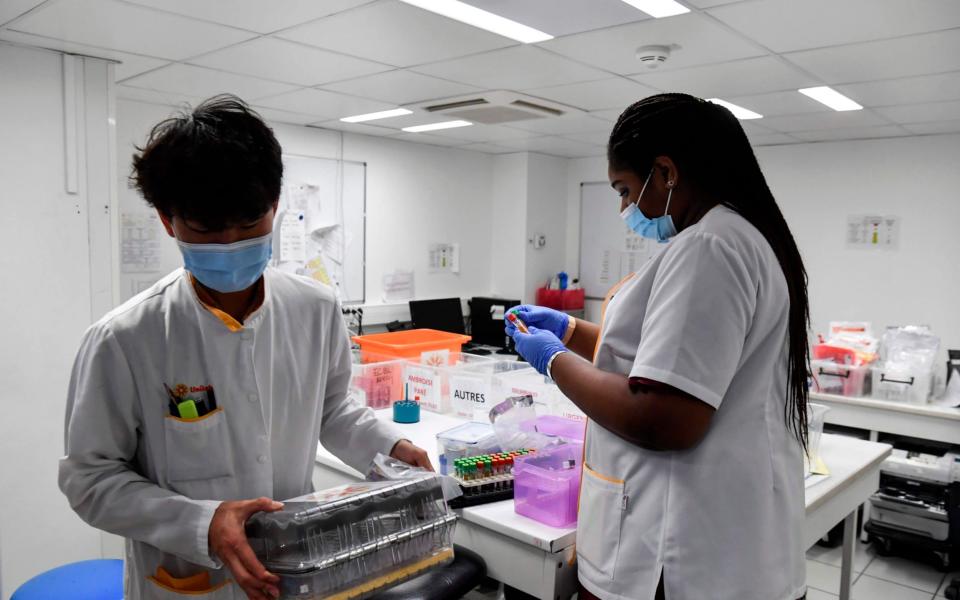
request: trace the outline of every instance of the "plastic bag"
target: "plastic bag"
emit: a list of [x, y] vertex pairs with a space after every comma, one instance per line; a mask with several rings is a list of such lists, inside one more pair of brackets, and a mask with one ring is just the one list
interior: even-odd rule
[[928, 326], [903, 326], [888, 328], [883, 335], [881, 349], [881, 355], [888, 368], [901, 368], [907, 371], [919, 371], [924, 372], [932, 370], [935, 361], [939, 350], [940, 338], [932, 333]]
[[523, 449], [533, 449], [538, 450], [556, 442], [556, 439], [533, 431], [525, 431], [520, 424], [537, 419], [532, 395], [528, 395], [510, 397], [493, 407], [489, 414], [497, 439], [503, 451], [508, 452]]
[[464, 494], [457, 482], [450, 477], [434, 473], [422, 467], [415, 467], [404, 462], [378, 452], [372, 461], [365, 478], [369, 481], [394, 481], [420, 478], [426, 475], [432, 475], [440, 479], [445, 501], [448, 502]]

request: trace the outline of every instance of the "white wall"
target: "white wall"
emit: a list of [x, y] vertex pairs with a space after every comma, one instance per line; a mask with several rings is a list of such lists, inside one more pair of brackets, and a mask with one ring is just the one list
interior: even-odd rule
[[[94, 59], [68, 58], [75, 75], [65, 82], [63, 57], [55, 53], [0, 44], [0, 165], [0, 268], [6, 284], [0, 298], [0, 311], [6, 318], [0, 343], [0, 393], [4, 412], [0, 425], [0, 517], [3, 595], [6, 599], [20, 584], [40, 572], [68, 562], [101, 556], [101, 534], [81, 522], [57, 487], [58, 458], [63, 454], [65, 398], [73, 359], [84, 329], [113, 301], [110, 227], [112, 211], [112, 132], [109, 91], [113, 77], [112, 66]], [[67, 193], [67, 166], [76, 176], [76, 194]], [[67, 132], [66, 122], [76, 125]]]
[[535, 235], [544, 234], [548, 243], [543, 249], [537, 249], [528, 243], [526, 247], [526, 278], [524, 292], [524, 301], [534, 302], [536, 290], [558, 272], [576, 270], [577, 264], [566, 262], [567, 226], [566, 174], [569, 161], [566, 159], [531, 153], [528, 158], [526, 240], [534, 239]]
[[[493, 217], [489, 207], [494, 185], [493, 156], [481, 153], [353, 134], [341, 134], [333, 131], [274, 123], [275, 132], [285, 152], [367, 163], [366, 280], [367, 305], [381, 302], [383, 275], [396, 269], [415, 270], [415, 294], [419, 298], [484, 295], [490, 294], [492, 266], [490, 248]], [[143, 144], [151, 126], [171, 113], [171, 108], [120, 99], [118, 107], [118, 152], [119, 170], [124, 176], [129, 174], [133, 143]], [[461, 274], [431, 274], [428, 270], [428, 245], [432, 242], [454, 242], [460, 244]], [[179, 267], [181, 260], [174, 243], [164, 241], [164, 271]], [[121, 194], [123, 211], [145, 210], [144, 203], [133, 190]], [[379, 311], [385, 318], [404, 318], [405, 308], [398, 311]]]
[[[960, 236], [957, 232], [960, 215], [960, 135], [946, 135], [761, 147], [755, 150], [767, 180], [792, 229], [808, 269], [812, 332], [823, 332], [830, 320], [869, 320], [879, 329], [892, 324], [929, 323], [941, 337], [944, 348], [960, 348], [960, 268]], [[846, 249], [843, 235], [848, 214], [889, 214], [901, 216], [900, 249], [892, 252]], [[567, 263], [578, 264], [579, 242], [579, 183], [606, 180], [606, 160], [599, 157], [569, 161], [567, 185], [568, 218], [567, 237]], [[588, 303], [588, 316], [599, 318], [598, 303]]]
[[525, 153], [496, 155], [494, 162], [494, 178], [491, 202], [492, 227], [491, 232], [491, 292], [496, 296], [512, 299], [523, 299], [526, 279], [525, 256], [527, 244], [527, 214], [526, 207], [529, 154]]

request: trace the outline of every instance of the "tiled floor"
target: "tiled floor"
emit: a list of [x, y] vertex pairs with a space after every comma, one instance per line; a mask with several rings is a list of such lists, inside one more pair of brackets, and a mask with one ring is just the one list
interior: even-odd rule
[[[880, 557], [867, 545], [859, 543], [855, 553], [853, 595], [853, 600], [943, 600], [945, 587], [955, 578], [960, 578], [960, 572], [945, 574], [926, 564], [895, 557]], [[837, 600], [840, 580], [841, 547], [829, 549], [816, 546], [807, 553], [807, 579], [808, 589], [807, 600]], [[503, 596], [495, 591], [483, 593], [475, 591], [467, 596], [468, 600], [500, 600]]]
[[[858, 543], [854, 564], [853, 600], [935, 600], [944, 598], [944, 590], [951, 580], [960, 577], [960, 573], [945, 574], [926, 564], [901, 558], [877, 556], [871, 547]], [[807, 566], [808, 600], [832, 600], [837, 598], [840, 577], [841, 547], [829, 549], [816, 546], [807, 553]]]

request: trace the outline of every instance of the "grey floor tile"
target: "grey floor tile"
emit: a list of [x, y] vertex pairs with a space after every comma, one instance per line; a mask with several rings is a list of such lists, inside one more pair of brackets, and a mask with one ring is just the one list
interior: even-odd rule
[[838, 595], [834, 594], [812, 588], [808, 588], [806, 599], [809, 600], [834, 600], [838, 599]]
[[931, 600], [931, 592], [926, 592], [880, 579], [864, 574], [854, 583], [852, 592], [853, 600]]
[[960, 579], [960, 572], [953, 572], [946, 575], [937, 592], [937, 598], [945, 598], [945, 591], [947, 586], [955, 579]]
[[937, 592], [945, 575], [931, 566], [920, 562], [898, 557], [886, 557], [878, 556], [872, 561], [864, 572], [865, 575], [932, 593]]
[[[842, 545], [835, 548], [824, 548], [816, 545], [807, 551], [807, 558], [839, 567], [842, 563]], [[855, 551], [854, 564], [854, 572], [859, 573], [864, 571], [876, 555], [871, 545], [863, 543], [858, 540]]]
[[834, 594], [839, 591], [840, 575], [841, 571], [839, 567], [816, 561], [807, 560], [807, 583], [808, 587]]

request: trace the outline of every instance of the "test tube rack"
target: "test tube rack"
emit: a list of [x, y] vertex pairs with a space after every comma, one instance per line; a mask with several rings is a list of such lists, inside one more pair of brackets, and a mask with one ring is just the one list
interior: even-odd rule
[[452, 476], [460, 486], [464, 495], [449, 502], [452, 508], [460, 508], [499, 501], [512, 499], [514, 492], [514, 462], [516, 458], [533, 454], [536, 450], [528, 449], [521, 449], [516, 451], [495, 453], [456, 459], [452, 465], [454, 470]]

